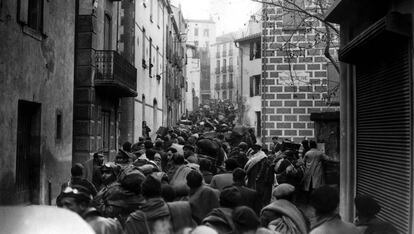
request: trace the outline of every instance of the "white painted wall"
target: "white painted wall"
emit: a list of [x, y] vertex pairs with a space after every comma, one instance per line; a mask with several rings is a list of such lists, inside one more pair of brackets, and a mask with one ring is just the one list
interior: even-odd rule
[[[200, 68], [200, 59], [198, 58], [193, 58], [194, 53], [195, 51], [191, 49], [187, 49], [187, 80], [188, 88], [186, 94], [186, 109], [189, 111], [193, 111], [193, 94], [192, 90], [196, 91], [195, 92], [195, 96], [199, 97], [199, 101], [200, 99], [200, 81], [201, 77]], [[196, 103], [197, 107], [200, 103]]]
[[[168, 15], [167, 10], [162, 3], [164, 1], [152, 0], [137, 1], [135, 5], [136, 6], [135, 17], [135, 66], [137, 69], [137, 89], [138, 95], [135, 100], [134, 141], [137, 141], [142, 134], [142, 121], [146, 121], [151, 130], [150, 135], [154, 135], [156, 131], [162, 124], [163, 101], [164, 92], [163, 85], [165, 74], [164, 72], [165, 30]], [[149, 73], [150, 38], [152, 39], [152, 58], [151, 63], [153, 64], [152, 71], [152, 78]], [[146, 60], [147, 68], [143, 69], [142, 62], [143, 58]], [[143, 96], [145, 96], [145, 109], [143, 109]], [[160, 82], [156, 78], [157, 73], [161, 76]], [[145, 39], [143, 36], [143, 27], [145, 30]], [[155, 99], [157, 104], [154, 109]], [[156, 119], [153, 118], [155, 112]]]

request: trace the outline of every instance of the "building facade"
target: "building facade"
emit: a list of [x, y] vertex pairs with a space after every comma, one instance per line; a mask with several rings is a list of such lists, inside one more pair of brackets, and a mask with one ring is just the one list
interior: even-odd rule
[[0, 76], [0, 110], [1, 114], [0, 129], [2, 133], [0, 137], [0, 148], [2, 152], [0, 163], [0, 204], [4, 205], [19, 204], [50, 204], [60, 191], [60, 185], [69, 179], [72, 160], [73, 106], [75, 50], [75, 1], [58, 2], [54, 1], [21, 1], [7, 0], [1, 2], [0, 11]]
[[[315, 138], [314, 125], [310, 118], [310, 113], [315, 113], [338, 110], [339, 103], [333, 97], [329, 102], [326, 97], [328, 92], [338, 87], [338, 72], [332, 68], [333, 66], [324, 55], [325, 45], [321, 34], [325, 29], [321, 21], [310, 18], [303, 20], [297, 12], [289, 12], [273, 5], [263, 4], [263, 14], [265, 19], [262, 26], [262, 45], [257, 45], [262, 51], [262, 77], [261, 81], [262, 111], [262, 125], [264, 142], [270, 142], [273, 135], [299, 143], [305, 139], [311, 139]], [[311, 5], [311, 1], [299, 1], [298, 5], [305, 9], [312, 9], [316, 6]], [[333, 38], [330, 51], [335, 58], [337, 39]]]
[[193, 111], [198, 109], [200, 102], [200, 80], [201, 76], [200, 67], [200, 60], [199, 53], [196, 47], [192, 45], [186, 44], [187, 51], [186, 49], [187, 64], [186, 68], [187, 72], [187, 77], [186, 108], [188, 112]]
[[235, 45], [234, 40], [238, 37], [238, 33], [229, 33], [216, 38], [216, 42], [210, 46], [210, 55], [211, 53], [210, 62], [211, 66], [210, 71], [212, 79], [210, 81], [210, 91], [212, 99], [223, 100], [228, 100], [232, 102], [236, 102], [237, 98], [237, 89], [239, 78], [239, 68], [238, 70], [239, 63], [238, 59], [239, 51]]
[[413, 37], [414, 3], [408, 0], [398, 1], [381, 1], [374, 4], [369, 1], [337, 0], [328, 13], [327, 21], [339, 24], [341, 29], [341, 44], [339, 52], [339, 59], [341, 63], [341, 114], [340, 118], [341, 126], [341, 140], [340, 145], [341, 163], [340, 174], [341, 215], [348, 220], [353, 220], [355, 211], [353, 204], [354, 196], [360, 194], [368, 194], [374, 197], [382, 207], [381, 212], [377, 215], [379, 219], [389, 221], [398, 229], [399, 233], [413, 233], [414, 229], [413, 200], [413, 111], [413, 59], [412, 55]]
[[[108, 0], [91, 2], [86, 0], [80, 0], [77, 12], [77, 21], [75, 30], [76, 40], [76, 48], [74, 100], [74, 122], [73, 139], [74, 143], [73, 156], [73, 162], [83, 162], [92, 158], [93, 153], [100, 152], [104, 154], [107, 160], [113, 160], [119, 148], [120, 126], [120, 121], [122, 114], [121, 109], [122, 99], [137, 96], [136, 88], [137, 80], [137, 70], [127, 57], [121, 54], [120, 45], [120, 36], [125, 34], [120, 31], [121, 20], [125, 19], [121, 17], [121, 9], [133, 6], [121, 6], [121, 2]], [[122, 43], [123, 51], [131, 51]], [[130, 52], [128, 58], [132, 59]]]
[[256, 46], [261, 44], [261, 23], [251, 19], [248, 24], [247, 32], [242, 37], [235, 40], [239, 53], [238, 59], [239, 63], [240, 77], [237, 87], [237, 92], [238, 94], [237, 99], [239, 114], [238, 119], [240, 124], [247, 127], [255, 129], [256, 135], [257, 137], [261, 137], [261, 130], [262, 128], [261, 123], [262, 119], [261, 115], [262, 107], [260, 83], [262, 72], [262, 64], [260, 46]]
[[211, 20], [205, 20], [187, 19], [186, 21], [188, 26], [187, 39], [187, 44], [196, 46], [198, 48], [200, 60], [200, 70], [201, 74], [200, 83], [200, 103], [209, 103], [211, 96], [211, 86], [210, 88], [211, 76], [210, 71], [211, 67], [210, 60], [211, 56], [210, 49], [210, 45], [214, 43], [216, 38], [216, 33], [215, 22]]
[[[154, 137], [158, 128], [164, 124], [163, 115], [167, 107], [164, 98], [166, 79], [165, 65], [166, 61], [166, 45], [167, 31], [166, 26], [168, 22], [170, 14], [168, 10], [169, 6], [169, 2], [162, 0], [140, 0], [135, 3], [136, 12], [135, 19], [135, 65], [137, 68], [138, 80], [136, 86], [138, 95], [135, 99], [134, 112], [134, 142], [137, 142], [139, 137]], [[147, 131], [148, 127], [151, 131]]]

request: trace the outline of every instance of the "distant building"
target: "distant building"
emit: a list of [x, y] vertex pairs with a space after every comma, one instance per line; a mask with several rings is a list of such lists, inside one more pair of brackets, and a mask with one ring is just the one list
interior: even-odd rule
[[[254, 50], [262, 50], [262, 77], [260, 87], [262, 102], [262, 126], [264, 142], [270, 142], [273, 135], [299, 143], [304, 139], [315, 139], [314, 123], [310, 119], [311, 113], [317, 113], [329, 111], [335, 111], [339, 109], [338, 92], [335, 97], [328, 101], [325, 97], [329, 90], [333, 90], [339, 86], [338, 72], [324, 55], [324, 43], [321, 38], [320, 29], [323, 33], [324, 28], [321, 21], [311, 18], [303, 21], [300, 14], [296, 11], [290, 11], [264, 3], [263, 8], [264, 21], [263, 19], [262, 45], [257, 44]], [[298, 0], [297, 4], [305, 9], [315, 7], [311, 1]], [[333, 40], [331, 46], [331, 54], [337, 58], [335, 45], [339, 43]]]
[[188, 26], [187, 39], [187, 44], [196, 46], [198, 48], [200, 61], [200, 70], [201, 74], [200, 83], [200, 103], [208, 103], [211, 97], [210, 84], [211, 79], [210, 72], [210, 57], [211, 57], [209, 49], [211, 44], [215, 42], [216, 37], [215, 22], [211, 20], [205, 20], [187, 19], [186, 22]]
[[262, 106], [261, 87], [260, 89], [262, 71], [261, 48], [260, 50], [261, 40], [261, 23], [255, 20], [253, 15], [248, 24], [247, 33], [244, 33], [242, 37], [235, 40], [239, 53], [239, 65], [240, 74], [239, 85], [237, 86], [238, 94], [239, 123], [246, 127], [255, 128], [257, 137], [261, 137], [262, 124]]
[[[23, 205], [52, 203], [55, 198], [60, 191], [60, 185], [70, 179], [74, 141], [72, 137], [74, 112], [73, 111], [74, 98], [75, 36], [75, 1], [28, 1], [34, 4], [21, 4], [27, 1], [6, 0], [1, 2], [0, 7], [0, 114], [0, 148], [1, 152], [0, 175], [0, 205], [6, 205], [19, 204]], [[85, 108], [81, 114], [86, 115], [92, 113], [92, 109]], [[83, 57], [78, 55], [78, 64]], [[84, 57], [90, 62], [91, 57]], [[82, 93], [87, 96], [88, 92]]]
[[238, 37], [238, 33], [229, 33], [224, 35], [223, 35], [216, 38], [216, 42], [210, 46], [210, 50], [211, 58], [210, 56], [211, 66], [210, 72], [212, 78], [210, 82], [211, 98], [219, 100], [228, 100], [232, 102], [236, 102], [237, 98], [237, 83], [239, 79], [238, 59], [238, 55], [239, 51], [236, 47], [234, 41]]

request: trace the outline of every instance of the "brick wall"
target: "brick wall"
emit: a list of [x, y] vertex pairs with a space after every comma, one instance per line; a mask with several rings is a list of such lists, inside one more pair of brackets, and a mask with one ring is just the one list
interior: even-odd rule
[[[277, 136], [290, 139], [296, 142], [302, 141], [305, 137], [308, 139], [313, 139], [315, 135], [314, 128], [314, 123], [310, 119], [310, 113], [330, 111], [336, 111], [340, 107], [328, 105], [324, 99], [324, 95], [328, 89], [327, 68], [327, 60], [324, 55], [324, 49], [325, 45], [321, 39], [323, 33], [317, 33], [325, 30], [319, 21], [309, 21], [307, 25], [312, 25], [312, 27], [304, 27], [300, 30], [287, 30], [284, 26], [282, 9], [272, 6], [268, 6], [263, 8], [264, 19], [263, 23], [262, 44], [263, 51], [262, 62], [263, 67], [262, 86], [262, 90], [263, 136], [266, 136], [263, 142], [270, 142], [272, 136]], [[331, 51], [335, 54], [334, 50]]]

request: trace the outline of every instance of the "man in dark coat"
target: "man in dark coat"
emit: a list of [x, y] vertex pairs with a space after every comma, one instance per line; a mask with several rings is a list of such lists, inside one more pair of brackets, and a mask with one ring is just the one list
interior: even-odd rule
[[69, 187], [75, 185], [80, 185], [84, 187], [88, 188], [92, 195], [93, 196], [97, 195], [97, 191], [95, 187], [92, 183], [87, 180], [83, 178], [83, 172], [84, 168], [82, 164], [78, 163], [76, 163], [71, 169], [71, 177], [70, 181], [66, 182], [67, 183], [62, 184], [62, 190], [63, 192], [64, 188]]
[[245, 186], [245, 181], [246, 173], [243, 169], [239, 168], [238, 168], [233, 171], [233, 182], [234, 180], [233, 186], [234, 186], [240, 191], [241, 195], [241, 204], [239, 205], [247, 206], [254, 210], [257, 214], [259, 214], [261, 207], [260, 200], [256, 191]]
[[232, 213], [235, 208], [240, 205], [241, 201], [241, 196], [240, 191], [234, 187], [230, 187], [223, 190], [220, 195], [220, 207], [212, 210], [202, 222], [203, 225], [209, 226], [215, 229], [219, 234], [232, 233], [236, 231], [235, 225], [232, 219]]
[[191, 206], [192, 212], [192, 216], [196, 223], [200, 224], [202, 220], [206, 217], [206, 215], [210, 212], [215, 208], [219, 207], [219, 191], [203, 184], [203, 177], [198, 171], [194, 170], [188, 173], [186, 178], [188, 187], [190, 188], [190, 194], [189, 201]]

